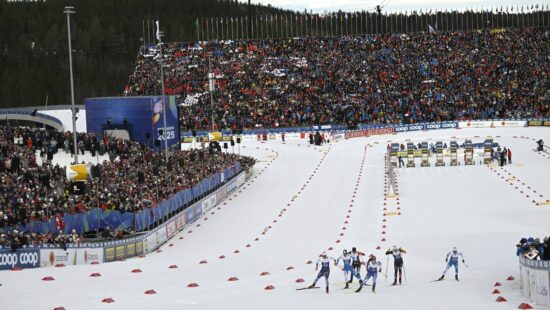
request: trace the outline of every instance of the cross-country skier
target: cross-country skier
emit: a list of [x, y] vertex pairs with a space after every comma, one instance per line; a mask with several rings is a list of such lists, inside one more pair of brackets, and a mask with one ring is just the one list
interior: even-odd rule
[[[361, 265], [363, 264], [362, 260], [361, 253], [357, 252], [356, 247], [353, 247], [350, 255], [352, 259], [352, 268], [355, 274], [354, 276], [358, 278], [360, 280], [361, 278], [360, 273]], [[353, 275], [348, 282], [348, 284], [353, 282]]]
[[365, 278], [358, 288], [355, 292], [357, 293], [361, 291], [362, 287], [366, 284], [369, 279], [372, 278], [373, 280], [372, 292], [375, 293], [377, 274], [378, 276], [378, 272], [382, 272], [381, 268], [382, 264], [382, 263], [376, 260], [376, 256], [372, 254], [370, 256], [369, 254], [369, 259], [366, 264], [367, 274]]
[[325, 277], [326, 287], [326, 292], [328, 295], [329, 291], [329, 284], [330, 266], [330, 262], [335, 260], [331, 257], [328, 257], [326, 252], [323, 252], [318, 260], [315, 269], [317, 272], [319, 265], [321, 265], [321, 269], [318, 274], [312, 285], [311, 285], [307, 288], [314, 288], [317, 282], [321, 277]]
[[454, 247], [451, 252], [448, 253], [445, 260], [447, 263], [446, 269], [444, 271], [442, 275], [438, 280], [440, 281], [444, 279], [446, 273], [453, 265], [455, 269], [455, 280], [459, 281], [458, 276], [458, 272], [459, 256], [462, 260], [462, 263], [465, 263], [464, 257], [462, 253], [458, 251], [456, 247]]
[[351, 282], [353, 278], [354, 277], [358, 278], [359, 282], [361, 283], [362, 281], [359, 275], [357, 275], [353, 267], [352, 266], [352, 258], [351, 256], [345, 248], [342, 255], [336, 260], [335, 265], [338, 265], [339, 261], [342, 260], [344, 265], [343, 270], [346, 284], [344, 289], [348, 289]]
[[402, 282], [403, 262], [403, 258], [402, 254], [405, 254], [406, 252], [405, 250], [394, 245], [392, 249], [388, 249], [385, 254], [388, 255], [392, 255], [394, 259], [394, 281], [392, 285], [396, 285], [398, 280], [400, 285]]

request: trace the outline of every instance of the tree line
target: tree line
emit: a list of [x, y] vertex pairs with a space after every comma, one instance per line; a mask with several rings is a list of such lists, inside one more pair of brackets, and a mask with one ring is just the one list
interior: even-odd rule
[[52, 0], [18, 1], [0, 0], [0, 108], [45, 105], [47, 97], [49, 105], [70, 104], [66, 15], [62, 14], [65, 6], [72, 5], [77, 13], [71, 16], [71, 26], [76, 104], [82, 104], [85, 97], [116, 96], [121, 94], [135, 63], [140, 46], [155, 43], [154, 21], [159, 20], [164, 34], [163, 42], [183, 42], [199, 40], [284, 38], [298, 36], [325, 36], [403, 32], [428, 31], [430, 26], [436, 31], [449, 31], [471, 29], [487, 29], [501, 27], [548, 27], [550, 23], [550, 13], [548, 6], [508, 7], [489, 11], [471, 10], [465, 12], [447, 11], [403, 12], [387, 14], [382, 12], [337, 12], [321, 14], [283, 10], [269, 6], [251, 5], [233, 0]]
[[[154, 20], [160, 20], [165, 42], [173, 41], [182, 42], [194, 40], [196, 31], [194, 25], [196, 18], [200, 16], [211, 16], [240, 15], [249, 13], [248, 5], [232, 0], [92, 0], [70, 0], [16, 1], [0, 0], [0, 108], [45, 105], [47, 96], [49, 105], [70, 104], [69, 73], [66, 16], [63, 12], [65, 6], [72, 5], [76, 13], [71, 15], [71, 27], [75, 88], [75, 103], [82, 104], [85, 97], [116, 96], [121, 94], [135, 63], [139, 47], [153, 39], [151, 34]], [[252, 5], [251, 10], [258, 13], [271, 14], [282, 11], [268, 6]], [[148, 23], [150, 28], [144, 29]]]

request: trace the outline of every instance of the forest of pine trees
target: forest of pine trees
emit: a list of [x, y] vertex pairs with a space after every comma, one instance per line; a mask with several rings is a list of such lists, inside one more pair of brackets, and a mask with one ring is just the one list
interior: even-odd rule
[[70, 104], [67, 34], [66, 16], [63, 12], [65, 6], [72, 5], [77, 13], [71, 15], [71, 24], [76, 104], [82, 104], [85, 97], [116, 96], [121, 94], [131, 72], [140, 46], [153, 43], [155, 36], [153, 26], [155, 20], [160, 20], [165, 42], [182, 42], [198, 40], [284, 38], [296, 36], [329, 36], [426, 31], [433, 26], [439, 31], [473, 30], [518, 27], [550, 27], [550, 11], [548, 5], [502, 7], [488, 10], [448, 11], [423, 11], [385, 13], [370, 11], [347, 13], [342, 11], [325, 14], [314, 14], [306, 12], [293, 12], [277, 9], [270, 6], [249, 5], [235, 0], [0, 0], [0, 108], [44, 105], [47, 97], [50, 105]]
[[[67, 34], [66, 16], [63, 12], [65, 5], [73, 5], [76, 12], [71, 17], [76, 104], [82, 104], [85, 97], [112, 96], [120, 95], [131, 71], [139, 48], [143, 43], [144, 23], [149, 19], [151, 28], [154, 20], [161, 20], [161, 28], [165, 34], [164, 41], [190, 41], [196, 38], [195, 20], [200, 16], [241, 16], [247, 13], [247, 6], [234, 0], [72, 0], [16, 1], [0, 0], [0, 108], [44, 105], [47, 96], [49, 105], [70, 104]], [[274, 8], [253, 6], [254, 11], [265, 13], [273, 13], [277, 12]]]

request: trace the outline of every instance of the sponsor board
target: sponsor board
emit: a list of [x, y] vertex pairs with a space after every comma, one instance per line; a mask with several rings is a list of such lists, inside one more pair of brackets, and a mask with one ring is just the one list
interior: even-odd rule
[[[216, 205], [217, 197], [217, 195], [213, 194], [215, 195], [212, 195], [203, 200], [202, 204], [204, 212], [208, 211], [209, 210]], [[235, 183], [233, 180], [231, 183]], [[225, 196], [224, 194], [223, 196]]]
[[104, 250], [104, 262], [110, 262], [115, 261], [115, 247], [105, 247]]
[[496, 120], [494, 121], [493, 122], [492, 127], [524, 127], [528, 124], [527, 123], [526, 121], [517, 121], [509, 120], [511, 121], [505, 120]]
[[486, 121], [463, 121], [458, 123], [459, 128], [486, 128], [507, 127], [524, 127], [528, 125], [527, 121], [513, 120], [490, 120]]
[[492, 128], [493, 126], [493, 122], [491, 121], [469, 121], [467, 122], [459, 122], [459, 128]]
[[180, 213], [176, 216], [174, 221], [176, 226], [177, 231], [179, 231], [183, 229], [185, 225], [185, 219], [184, 215]]
[[76, 252], [77, 262], [77, 264], [83, 264], [102, 263], [104, 258], [104, 252], [102, 248], [86, 248], [82, 249], [78, 249]]
[[143, 244], [143, 242], [141, 241], [135, 243], [135, 249], [136, 255], [140, 255], [144, 253]]
[[126, 246], [124, 245], [120, 245], [115, 247], [115, 256], [116, 260], [120, 260], [125, 258], [126, 251]]
[[103, 263], [104, 254], [104, 248], [70, 248], [66, 250], [55, 248], [48, 249], [44, 248], [40, 250], [40, 263], [41, 267], [51, 267], [58, 264], [69, 265], [79, 265], [97, 263]]
[[16, 267], [23, 268], [35, 268], [40, 267], [40, 250], [33, 248], [27, 248], [23, 249], [19, 249], [15, 252], [12, 252], [11, 249], [6, 249], [0, 250], [0, 270], [4, 270], [11, 269]]
[[342, 134], [335, 134], [333, 137], [333, 141], [336, 142], [342, 141], [344, 139], [344, 135]]
[[520, 283], [522, 294], [529, 299], [539, 305], [550, 306], [550, 261], [540, 261], [528, 260], [524, 258], [520, 258]]
[[136, 256], [136, 243], [130, 243], [126, 245], [126, 258], [128, 258]]
[[364, 130], [350, 132], [346, 132], [344, 136], [346, 140], [347, 139], [359, 137], [365, 137], [375, 135], [390, 134], [395, 132], [395, 129], [392, 127], [388, 127], [386, 128], [380, 128]]
[[[527, 125], [530, 126], [543, 126], [545, 122], [541, 120], [531, 120], [527, 122]], [[549, 123], [550, 125], [550, 122]]]
[[167, 223], [166, 228], [166, 233], [168, 238], [172, 237], [176, 232], [177, 231], [176, 227], [175, 218], [172, 219], [172, 220]]
[[54, 266], [58, 264], [69, 265], [77, 265], [76, 257], [76, 253], [75, 249], [68, 249], [65, 251], [62, 249], [40, 249], [40, 267], [49, 267]]

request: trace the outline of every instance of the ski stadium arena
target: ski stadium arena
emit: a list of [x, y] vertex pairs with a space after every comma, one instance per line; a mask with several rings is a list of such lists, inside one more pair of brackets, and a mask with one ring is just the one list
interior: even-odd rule
[[[275, 41], [220, 41], [198, 31], [199, 38], [213, 41], [168, 46], [169, 57], [154, 57], [163, 50], [154, 45], [140, 49], [139, 60], [122, 97], [86, 98], [77, 111], [67, 107], [2, 110], [2, 196], [11, 191], [18, 200], [2, 199], [4, 220], [0, 225], [0, 304], [2, 309], [331, 309], [357, 307], [423, 309], [550, 309], [550, 260], [546, 260], [550, 233], [550, 148], [543, 143], [550, 140], [549, 29], [545, 27], [493, 31], [481, 30], [488, 39], [507, 33], [522, 38], [525, 49], [538, 51], [523, 73], [513, 72], [516, 59], [491, 58], [461, 82], [477, 89], [474, 79], [496, 84], [502, 69], [520, 79], [506, 101], [506, 93], [489, 96], [496, 102], [477, 111], [462, 100], [463, 112], [443, 113], [447, 89], [439, 83], [440, 61], [426, 60], [424, 68], [401, 67], [403, 71], [377, 71], [342, 108], [331, 106], [324, 101], [332, 92], [342, 95], [353, 86], [327, 88], [322, 85], [343, 83], [340, 76], [316, 82], [304, 73], [313, 62], [286, 57], [296, 67], [281, 69], [265, 53]], [[307, 79], [303, 99], [326, 105], [327, 117], [303, 117], [322, 112], [316, 107], [305, 108], [300, 116], [270, 108], [272, 98], [293, 97], [288, 103], [296, 110], [296, 84], [284, 77], [292, 74]], [[397, 50], [401, 39], [407, 51], [415, 41], [430, 42], [446, 33], [432, 30], [406, 38], [374, 37], [372, 61], [392, 62], [388, 45]], [[356, 247], [360, 278], [370, 275], [364, 286], [344, 272], [343, 250], [349, 252]], [[407, 88], [407, 101], [380, 95], [384, 90], [367, 91], [368, 84], [383, 85]], [[159, 73], [163, 60], [170, 63], [169, 82], [152, 83], [145, 71]], [[17, 196], [19, 183], [25, 193], [33, 192], [29, 184], [46, 187], [34, 197], [56, 194], [52, 201]], [[361, 47], [347, 45], [355, 38], [350, 34], [322, 41], [328, 48], [337, 41], [353, 51]], [[420, 80], [421, 95], [399, 78], [424, 74]], [[287, 52], [307, 48], [307, 41], [296, 37]], [[28, 221], [16, 222], [22, 216], [12, 210], [29, 204]], [[395, 248], [403, 260], [400, 276], [394, 275]], [[518, 83], [527, 83], [528, 75], [537, 77], [536, 88], [516, 87]], [[177, 63], [190, 70], [178, 85]], [[376, 105], [385, 100], [393, 101], [375, 110], [361, 110], [363, 106]], [[242, 56], [224, 58], [224, 45]], [[74, 128], [85, 143], [72, 143]], [[254, 82], [269, 75], [270, 82], [259, 86]], [[331, 270], [327, 285], [325, 281], [326, 262]], [[280, 84], [276, 96], [267, 88]], [[529, 104], [513, 105], [511, 97]], [[238, 80], [227, 76], [233, 71], [239, 74]], [[199, 83], [193, 82], [193, 75], [203, 76]], [[245, 78], [247, 65], [254, 70]], [[414, 104], [417, 95], [422, 104]]]

